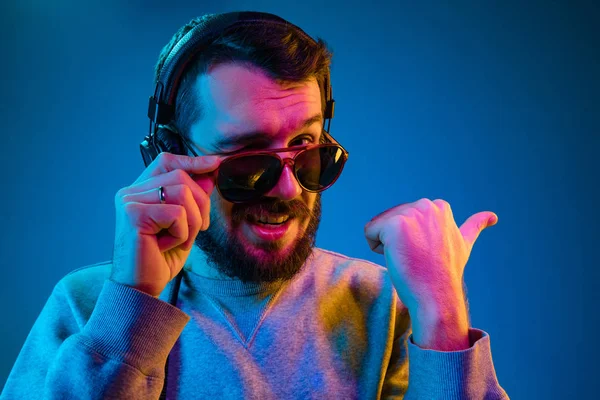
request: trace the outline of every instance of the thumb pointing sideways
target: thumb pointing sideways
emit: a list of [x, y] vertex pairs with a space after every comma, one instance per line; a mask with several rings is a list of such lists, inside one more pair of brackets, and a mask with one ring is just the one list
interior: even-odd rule
[[463, 223], [459, 229], [469, 249], [469, 253], [480, 234], [484, 229], [493, 226], [498, 222], [498, 218], [496, 214], [488, 211], [484, 211], [475, 214], [470, 217]]

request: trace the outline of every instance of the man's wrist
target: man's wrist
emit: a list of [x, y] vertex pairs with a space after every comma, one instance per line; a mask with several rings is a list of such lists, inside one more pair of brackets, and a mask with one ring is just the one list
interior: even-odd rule
[[469, 322], [467, 312], [466, 304], [460, 302], [452, 305], [445, 304], [441, 306], [436, 305], [418, 308], [413, 311], [408, 310], [411, 316], [413, 336], [413, 342], [418, 346], [424, 349], [428, 349], [440, 351], [455, 351], [464, 350], [470, 347], [469, 332]]

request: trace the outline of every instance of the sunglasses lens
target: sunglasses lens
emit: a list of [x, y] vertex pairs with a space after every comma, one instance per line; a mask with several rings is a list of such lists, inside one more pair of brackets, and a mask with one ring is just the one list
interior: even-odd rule
[[281, 165], [280, 161], [277, 157], [266, 155], [256, 155], [254, 156], [246, 156], [224, 161], [220, 166], [217, 181], [221, 195], [228, 201], [237, 202], [250, 201], [259, 198], [270, 190], [276, 185], [279, 175]]
[[299, 182], [307, 189], [313, 191], [318, 191], [323, 190], [332, 185], [339, 176], [345, 164], [346, 158], [341, 148], [334, 145], [307, 150], [296, 157], [296, 169]]

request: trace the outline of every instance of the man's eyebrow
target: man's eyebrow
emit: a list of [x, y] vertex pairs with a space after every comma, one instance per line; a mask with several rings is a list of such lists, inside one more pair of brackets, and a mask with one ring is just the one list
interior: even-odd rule
[[[236, 146], [242, 145], [246, 145], [253, 142], [265, 141], [267, 138], [265, 132], [250, 132], [245, 134], [237, 136], [223, 138], [219, 140], [215, 143], [215, 147], [219, 149], [223, 149]], [[317, 122], [323, 122], [322, 114], [320, 113], [315, 115], [304, 121], [299, 129], [303, 129], [307, 128], [313, 124]]]

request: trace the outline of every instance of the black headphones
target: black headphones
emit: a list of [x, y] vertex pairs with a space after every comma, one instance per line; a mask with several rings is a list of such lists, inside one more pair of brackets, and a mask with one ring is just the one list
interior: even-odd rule
[[[141, 153], [146, 167], [162, 152], [169, 152], [177, 154], [186, 154], [180, 134], [169, 128], [168, 124], [173, 120], [175, 112], [175, 100], [181, 79], [186, 68], [193, 57], [202, 51], [221, 35], [226, 32], [243, 26], [258, 25], [281, 25], [292, 28], [303, 37], [316, 44], [316, 41], [297, 26], [273, 14], [246, 11], [248, 12], [234, 12], [212, 15], [210, 19], [197, 25], [186, 34], [177, 42], [168, 55], [160, 71], [154, 94], [149, 100], [148, 116], [150, 120], [149, 134], [145, 137], [140, 146]], [[324, 123], [328, 124], [326, 132], [329, 132], [330, 124], [334, 114], [334, 103], [330, 81], [330, 72], [328, 68], [321, 90], [325, 95]]]

